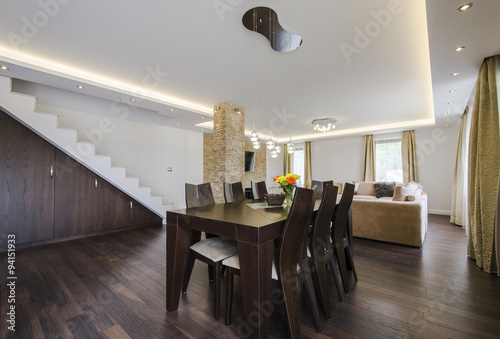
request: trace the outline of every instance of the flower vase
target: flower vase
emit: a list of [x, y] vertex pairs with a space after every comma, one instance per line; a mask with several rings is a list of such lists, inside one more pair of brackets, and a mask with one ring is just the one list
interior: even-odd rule
[[293, 187], [289, 187], [291, 188], [283, 188], [285, 195], [285, 203], [286, 205], [290, 205], [292, 203], [293, 195]]

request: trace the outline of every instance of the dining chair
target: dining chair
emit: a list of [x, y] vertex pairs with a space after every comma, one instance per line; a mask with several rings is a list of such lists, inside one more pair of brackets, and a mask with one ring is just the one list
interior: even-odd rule
[[[182, 292], [185, 294], [187, 289], [194, 265], [196, 259], [204, 262], [209, 265], [209, 280], [214, 282], [214, 315], [215, 319], [219, 319], [220, 307], [220, 288], [222, 260], [236, 254], [237, 252], [237, 245], [236, 240], [206, 234], [206, 239], [202, 240], [200, 232], [192, 231], [191, 244], [183, 282]], [[187, 208], [196, 207], [202, 207], [216, 204], [211, 189], [210, 183], [206, 183], [198, 185], [194, 185], [185, 183], [186, 201]]]
[[[272, 279], [278, 286], [283, 294], [287, 324], [291, 338], [300, 338], [300, 323], [292, 322], [289, 315], [292, 310], [297, 310], [298, 306], [298, 289], [297, 285], [300, 279], [301, 269], [298, 269], [299, 263], [299, 256], [304, 236], [313, 207], [313, 191], [305, 188], [297, 188], [295, 197], [284, 225], [275, 258], [273, 262]], [[231, 322], [232, 301], [233, 297], [234, 275], [239, 273], [240, 268], [238, 254], [223, 260], [223, 266], [227, 267], [226, 276], [226, 323], [228, 326]]]
[[312, 187], [317, 186], [317, 187], [314, 194], [314, 198], [316, 199], [320, 199], [322, 196], [324, 191], [327, 184], [334, 185], [333, 180], [328, 181], [324, 181], [312, 180], [311, 188]]
[[351, 209], [355, 185], [349, 183], [345, 183], [341, 199], [334, 213], [332, 221], [331, 236], [334, 250], [340, 272], [340, 274], [345, 293], [349, 293], [347, 264], [346, 260], [349, 260], [349, 263], [352, 268], [355, 279], [357, 282], [357, 276], [353, 261], [352, 248], [348, 235], [347, 229], [349, 220], [348, 217]]
[[256, 182], [252, 181], [251, 183], [251, 187], [253, 196], [253, 199], [264, 199], [265, 196], [264, 195], [268, 193], [266, 186], [265, 181]]
[[226, 203], [237, 202], [245, 201], [246, 199], [242, 184], [241, 182], [232, 183], [228, 183], [224, 182], [224, 195], [225, 201]]
[[342, 292], [340, 288], [340, 283], [338, 279], [338, 273], [335, 262], [333, 261], [334, 253], [331, 246], [330, 239], [330, 228], [332, 219], [336, 206], [336, 202], [338, 187], [327, 183], [323, 192], [321, 203], [316, 213], [310, 236], [309, 247], [306, 248], [307, 252], [307, 256], [313, 267], [313, 272], [316, 272], [317, 283], [319, 295], [323, 310], [326, 319], [330, 319], [330, 310], [327, 265], [329, 265], [331, 270], [337, 293], [340, 300], [342, 301]]

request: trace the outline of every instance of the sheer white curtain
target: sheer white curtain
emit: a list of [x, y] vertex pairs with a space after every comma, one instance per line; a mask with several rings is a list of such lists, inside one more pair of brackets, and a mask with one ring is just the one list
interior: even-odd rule
[[467, 189], [468, 183], [467, 179], [468, 175], [468, 148], [469, 140], [470, 120], [469, 107], [467, 107], [462, 117], [459, 136], [456, 159], [453, 190], [450, 222], [461, 226], [466, 229], [468, 217], [467, 204]]

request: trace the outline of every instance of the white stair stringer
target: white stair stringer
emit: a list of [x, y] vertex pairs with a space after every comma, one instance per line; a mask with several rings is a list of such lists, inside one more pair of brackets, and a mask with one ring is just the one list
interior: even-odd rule
[[77, 131], [57, 127], [57, 116], [49, 114], [35, 112], [36, 98], [28, 95], [20, 94], [11, 91], [11, 79], [6, 77], [0, 76], [0, 105], [4, 108], [18, 120], [41, 136], [46, 140], [72, 156], [82, 164], [104, 178], [123, 191], [155, 212], [163, 218], [163, 223], [165, 224], [166, 211], [172, 208], [172, 204], [163, 204], [163, 196], [152, 196], [151, 191], [151, 187], [140, 187], [139, 178], [127, 177], [125, 168], [113, 167], [109, 156], [95, 154], [95, 145], [87, 142], [77, 142]]

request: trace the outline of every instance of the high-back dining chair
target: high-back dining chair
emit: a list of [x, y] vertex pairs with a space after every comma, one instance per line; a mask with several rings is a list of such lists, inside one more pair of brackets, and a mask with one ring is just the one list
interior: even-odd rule
[[351, 243], [350, 242], [347, 231], [349, 212], [351, 208], [354, 192], [355, 185], [349, 183], [345, 183], [341, 199], [335, 211], [332, 222], [331, 236], [332, 238], [334, 251], [336, 256], [339, 267], [341, 278], [345, 293], [349, 292], [347, 267], [346, 260], [348, 260], [352, 268], [355, 279], [357, 282], [357, 276], [353, 260]]
[[246, 199], [243, 189], [242, 183], [241, 182], [231, 183], [233, 184], [224, 182], [224, 195], [225, 201], [226, 203], [237, 202], [245, 201]]
[[[313, 206], [313, 190], [298, 187], [289, 213], [283, 228], [278, 248], [277, 259], [273, 261], [273, 269], [272, 276], [273, 280], [277, 282], [283, 294], [285, 309], [285, 314], [289, 331], [292, 338], [300, 338], [300, 322], [292, 322], [288, 313], [298, 309], [298, 289], [297, 287], [299, 255], [303, 240], [303, 236], [309, 221]], [[226, 311], [226, 324], [229, 325], [231, 321], [231, 316], [234, 281], [234, 274], [239, 274], [239, 257], [236, 255], [223, 260], [223, 266], [227, 267], [226, 276], [226, 300], [227, 304]]]
[[314, 199], [318, 199], [322, 198], [323, 193], [327, 184], [334, 185], [333, 180], [328, 181], [324, 181], [312, 180], [311, 188], [312, 187], [317, 186], [316, 190], [315, 188]]
[[318, 289], [323, 310], [326, 319], [330, 319], [329, 293], [327, 271], [326, 266], [330, 263], [330, 267], [339, 299], [342, 300], [342, 293], [340, 287], [336, 265], [333, 259], [334, 255], [330, 241], [330, 230], [331, 222], [336, 206], [336, 202], [338, 187], [333, 185], [327, 184], [324, 189], [321, 203], [317, 211], [311, 231], [310, 242], [310, 252], [309, 258], [313, 266], [316, 273]]
[[[214, 281], [214, 314], [215, 320], [219, 318], [220, 289], [221, 261], [237, 253], [237, 244], [235, 240], [229, 239], [222, 237], [214, 236], [201, 240], [201, 233], [193, 231], [192, 233], [190, 250], [184, 277], [182, 291], [185, 295], [187, 289], [194, 265], [196, 259], [203, 261], [209, 265], [209, 279]], [[186, 201], [187, 208], [196, 207], [202, 207], [216, 204], [211, 189], [210, 183], [195, 185], [185, 183]]]
[[252, 181], [251, 183], [251, 187], [253, 196], [253, 199], [264, 199], [265, 196], [264, 195], [268, 193], [266, 186], [265, 181], [256, 182]]

